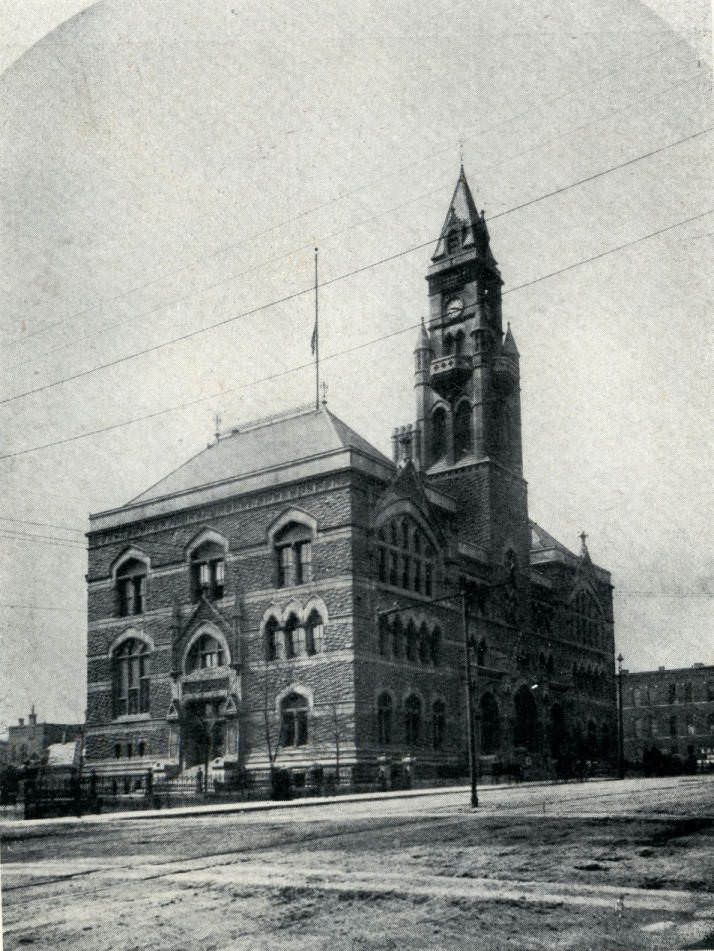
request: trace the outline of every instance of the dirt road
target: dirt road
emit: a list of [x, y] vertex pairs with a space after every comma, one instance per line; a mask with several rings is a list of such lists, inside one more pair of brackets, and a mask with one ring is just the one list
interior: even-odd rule
[[294, 949], [525, 949], [714, 948], [714, 776], [512, 789], [486, 788], [476, 814], [467, 809], [465, 794], [325, 805], [317, 808], [175, 819], [135, 819], [6, 825], [3, 830], [2, 873], [5, 947], [108, 949]]

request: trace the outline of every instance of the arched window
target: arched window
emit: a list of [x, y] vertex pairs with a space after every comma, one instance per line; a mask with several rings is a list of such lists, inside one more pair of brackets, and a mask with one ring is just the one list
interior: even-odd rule
[[438, 407], [434, 412], [431, 419], [432, 425], [432, 461], [436, 462], [441, 459], [446, 455], [447, 447], [447, 421], [446, 412], [443, 407]]
[[288, 659], [300, 656], [304, 651], [305, 633], [296, 616], [292, 614], [289, 617], [284, 629], [285, 637], [285, 654]]
[[494, 754], [500, 748], [500, 721], [498, 704], [494, 697], [491, 693], [485, 693], [481, 699], [481, 751], [486, 755]]
[[279, 625], [275, 617], [270, 617], [265, 626], [265, 655], [267, 661], [275, 661], [278, 657], [278, 637]]
[[477, 649], [477, 664], [480, 668], [486, 666], [487, 652], [487, 646], [486, 642], [483, 638], [479, 643]]
[[447, 234], [446, 241], [446, 250], [448, 255], [453, 255], [459, 252], [461, 243], [460, 240], [460, 235], [458, 229], [454, 228]]
[[421, 732], [421, 701], [416, 695], [412, 694], [405, 700], [405, 740], [407, 745], [414, 746], [419, 743]]
[[444, 746], [446, 727], [446, 719], [445, 706], [444, 702], [440, 700], [436, 700], [433, 704], [432, 711], [432, 736], [433, 748], [440, 751]]
[[378, 578], [392, 586], [425, 594], [430, 597], [432, 593], [434, 570], [434, 548], [425, 542], [415, 520], [410, 515], [398, 520], [392, 520], [388, 525], [377, 532], [378, 556]]
[[305, 641], [306, 651], [309, 656], [322, 652], [324, 645], [324, 623], [322, 617], [315, 609], [310, 614], [307, 622], [305, 626]]
[[287, 695], [281, 702], [280, 706], [281, 728], [281, 735], [280, 742], [283, 747], [296, 747], [306, 745], [308, 741], [308, 700], [302, 695], [294, 692]]
[[147, 565], [142, 561], [133, 558], [124, 562], [117, 572], [116, 579], [118, 598], [119, 616], [130, 616], [143, 614], [145, 609]]
[[472, 449], [472, 413], [471, 408], [467, 401], [463, 400], [459, 405], [456, 411], [454, 419], [454, 453], [457, 460], [469, 454]]
[[216, 638], [209, 634], [204, 634], [193, 643], [186, 659], [186, 672], [190, 673], [196, 670], [222, 667], [226, 662], [223, 646]]
[[392, 653], [395, 658], [401, 657], [402, 652], [402, 643], [403, 633], [401, 621], [398, 616], [393, 620], [392, 631]]
[[191, 554], [192, 596], [194, 601], [199, 601], [203, 596], [210, 600], [218, 600], [224, 596], [225, 588], [225, 548], [214, 541], [209, 540], [198, 546]]
[[417, 633], [413, 621], [410, 620], [407, 625], [406, 634], [406, 654], [407, 660], [414, 662], [417, 658]]
[[463, 331], [459, 330], [456, 334], [454, 340], [454, 353], [458, 355], [463, 354], [465, 336]]
[[678, 726], [676, 714], [669, 717], [669, 733], [672, 738], [676, 738], [678, 734]]
[[393, 706], [391, 697], [387, 692], [380, 694], [377, 704], [377, 714], [378, 742], [385, 745], [392, 743], [392, 718]]
[[434, 666], [439, 666], [441, 659], [441, 634], [440, 629], [437, 627], [432, 631], [430, 648], [431, 660]]
[[292, 522], [287, 525], [276, 535], [274, 543], [275, 547], [277, 582], [277, 587], [287, 587], [304, 584], [312, 580], [312, 531], [306, 526], [296, 522]]
[[514, 737], [514, 745], [523, 747], [529, 751], [536, 751], [538, 736], [538, 719], [537, 708], [531, 690], [524, 685], [519, 689], [514, 698], [515, 712]]
[[428, 631], [425, 621], [420, 625], [418, 641], [418, 647], [419, 659], [422, 664], [427, 664], [430, 660], [430, 640]]
[[442, 351], [444, 356], [452, 355], [454, 348], [454, 340], [451, 334], [447, 333], [443, 340], [443, 349]]
[[389, 623], [386, 617], [380, 616], [378, 620], [378, 651], [381, 656], [387, 656], [389, 652]]
[[117, 649], [112, 656], [112, 663], [114, 690], [114, 715], [119, 716], [143, 713], [148, 713], [150, 708], [150, 650], [144, 642], [135, 638], [124, 641]]

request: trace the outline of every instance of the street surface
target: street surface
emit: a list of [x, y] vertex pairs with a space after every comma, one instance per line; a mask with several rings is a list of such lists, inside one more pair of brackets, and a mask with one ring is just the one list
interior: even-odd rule
[[714, 948], [714, 776], [615, 781], [481, 790], [481, 808], [470, 811], [467, 790], [421, 797], [330, 803], [310, 808], [172, 818], [113, 819], [1, 824], [4, 948], [177, 951], [241, 949], [349, 949], [617, 949]]

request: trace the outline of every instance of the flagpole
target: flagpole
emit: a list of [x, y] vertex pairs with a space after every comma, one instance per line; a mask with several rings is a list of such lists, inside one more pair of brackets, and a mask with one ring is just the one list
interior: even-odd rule
[[318, 411], [320, 407], [320, 386], [319, 363], [319, 317], [318, 294], [318, 249], [315, 247], [314, 256], [315, 284], [315, 314], [314, 337], [315, 369], [315, 407]]

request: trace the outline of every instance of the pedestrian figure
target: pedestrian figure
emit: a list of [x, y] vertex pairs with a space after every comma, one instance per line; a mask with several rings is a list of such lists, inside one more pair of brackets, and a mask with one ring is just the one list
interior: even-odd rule
[[203, 790], [203, 772], [201, 768], [199, 768], [196, 774], [196, 791], [199, 795]]

